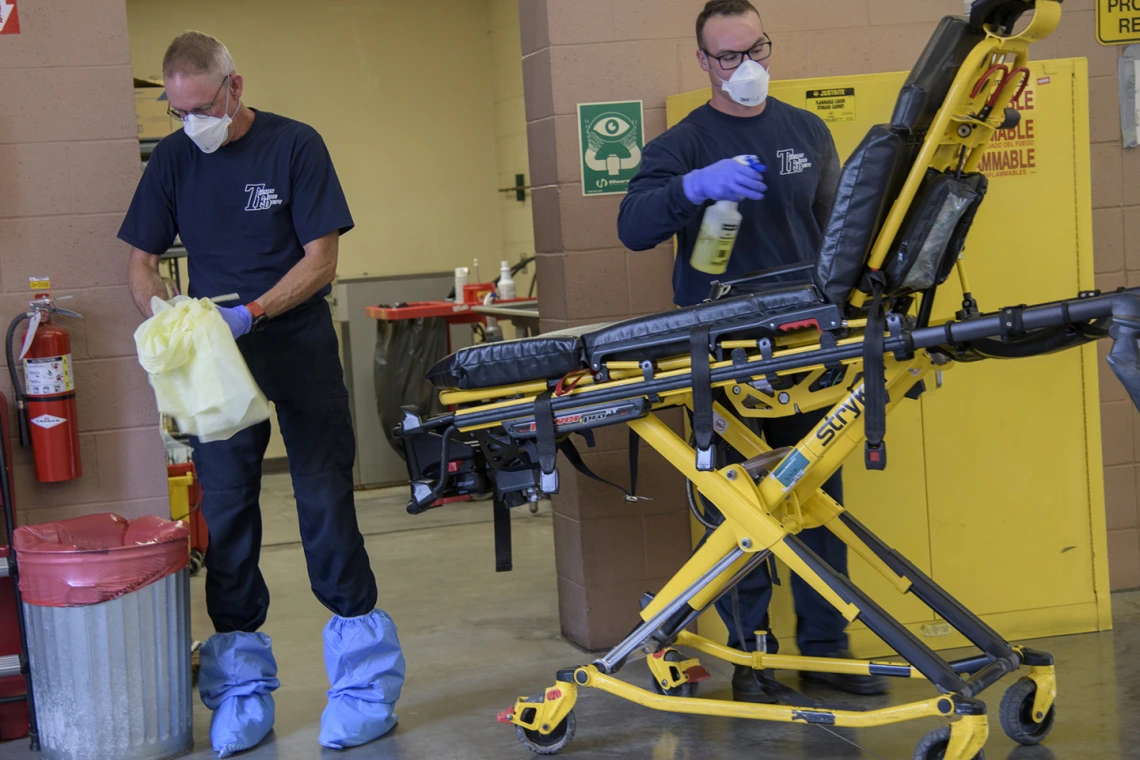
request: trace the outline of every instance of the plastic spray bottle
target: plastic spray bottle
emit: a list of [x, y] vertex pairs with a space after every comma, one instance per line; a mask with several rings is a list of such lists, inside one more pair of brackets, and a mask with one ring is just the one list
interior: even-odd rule
[[[718, 275], [725, 273], [738, 233], [742, 217], [737, 208], [739, 203], [732, 201], [719, 201], [706, 209], [695, 246], [691, 255], [690, 264], [694, 269], [709, 274]], [[757, 157], [753, 155], [735, 156], [736, 161], [760, 171], [761, 165]]]
[[511, 268], [509, 262], [504, 260], [501, 264], [500, 278], [498, 284], [498, 298], [501, 300], [510, 300], [516, 298], [516, 287], [511, 275]]

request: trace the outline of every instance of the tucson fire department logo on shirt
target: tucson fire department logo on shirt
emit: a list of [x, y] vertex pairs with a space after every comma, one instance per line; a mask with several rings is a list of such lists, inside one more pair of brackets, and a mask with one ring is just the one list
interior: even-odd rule
[[812, 167], [812, 164], [802, 152], [795, 152], [791, 149], [787, 149], [776, 152], [781, 162], [781, 176], [785, 175], [798, 174]]
[[249, 194], [247, 204], [245, 208], [246, 211], [256, 211], [267, 210], [274, 206], [284, 203], [278, 196], [274, 188], [266, 188], [265, 183], [258, 183], [245, 185], [245, 191]]

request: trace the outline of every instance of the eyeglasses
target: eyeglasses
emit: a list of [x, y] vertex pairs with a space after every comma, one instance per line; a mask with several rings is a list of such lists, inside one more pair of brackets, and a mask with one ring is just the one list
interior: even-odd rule
[[185, 121], [187, 117], [192, 116], [200, 118], [207, 118], [214, 108], [222, 90], [230, 80], [230, 75], [227, 75], [224, 79], [216, 92], [212, 101], [207, 105], [192, 110], [187, 112], [177, 110], [169, 106], [167, 111], [169, 116], [180, 121]]
[[730, 51], [717, 56], [713, 55], [706, 50], [702, 50], [708, 58], [715, 59], [723, 70], [733, 70], [740, 66], [746, 57], [751, 60], [758, 63], [765, 61], [771, 56], [772, 42], [766, 35], [763, 39], [746, 52]]

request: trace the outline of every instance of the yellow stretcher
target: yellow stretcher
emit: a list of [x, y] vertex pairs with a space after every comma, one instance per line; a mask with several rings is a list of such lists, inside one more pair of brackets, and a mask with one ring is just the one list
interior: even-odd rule
[[[413, 491], [409, 512], [420, 512], [462, 495], [493, 493], [498, 570], [510, 570], [509, 508], [558, 492], [557, 452], [580, 464], [569, 438], [603, 426], [624, 424], [677, 468], [726, 518], [663, 588], [644, 599], [639, 625], [624, 641], [593, 662], [557, 672], [554, 685], [501, 713], [530, 750], [552, 755], [566, 746], [576, 730], [573, 709], [580, 688], [595, 688], [662, 711], [864, 728], [935, 716], [952, 722], [922, 737], [914, 756], [919, 760], [981, 758], [989, 728], [980, 692], [1025, 665], [1029, 672], [1006, 692], [999, 711], [1003, 731], [1022, 744], [1038, 744], [1052, 729], [1057, 680], [1051, 655], [1010, 644], [819, 489], [860, 445], [869, 469], [886, 467], [885, 415], [924, 392], [927, 379], [961, 362], [1020, 358], [1063, 350], [1112, 336], [1110, 364], [1135, 403], [1140, 403], [1140, 290], [1080, 294], [1067, 300], [982, 314], [970, 293], [960, 253], [987, 184], [976, 168], [995, 130], [1015, 126], [1020, 116], [1011, 106], [1028, 79], [1028, 47], [1052, 33], [1062, 18], [1059, 0], [976, 0], [968, 16], [942, 20], [900, 93], [891, 123], [874, 127], [846, 163], [817, 264], [773, 270], [716, 286], [707, 303], [648, 317], [460, 350], [428, 374], [454, 412], [426, 421], [407, 409], [401, 429]], [[686, 631], [687, 626], [751, 570], [774, 554], [850, 621], [859, 620], [901, 656], [890, 662], [783, 656], [732, 649]], [[925, 679], [935, 687], [924, 701], [870, 710], [740, 703], [692, 696], [706, 671], [679, 647], [742, 666]], [[821, 525], [834, 533], [896, 588], [921, 600], [977, 647], [978, 655], [949, 663], [804, 545], [797, 533]], [[826, 408], [832, 411], [794, 447], [772, 451], [743, 421]], [[935, 292], [956, 269], [966, 296], [954, 321], [931, 323]], [[614, 677], [634, 653], [643, 653], [654, 679], [651, 692]], [[660, 419], [658, 411], [683, 406], [691, 414], [693, 438], [686, 441]], [[717, 467], [712, 446], [717, 437], [743, 455], [744, 463]]]

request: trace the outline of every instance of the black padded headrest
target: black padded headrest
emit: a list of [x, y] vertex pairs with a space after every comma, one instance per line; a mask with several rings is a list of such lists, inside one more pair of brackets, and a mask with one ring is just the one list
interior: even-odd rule
[[963, 62], [975, 46], [986, 37], [984, 32], [974, 30], [964, 18], [948, 17], [943, 18], [917, 62], [899, 94], [891, 121], [892, 126], [920, 135], [928, 129], [947, 96], [951, 86]]

